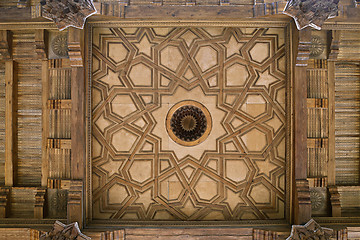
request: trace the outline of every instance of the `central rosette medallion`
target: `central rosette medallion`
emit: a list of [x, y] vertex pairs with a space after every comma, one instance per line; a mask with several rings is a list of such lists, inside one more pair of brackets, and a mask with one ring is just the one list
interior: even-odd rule
[[212, 126], [212, 122], [210, 114], [206, 107], [200, 103], [195, 101], [190, 100], [186, 100], [178, 103], [171, 108], [168, 113], [166, 119], [166, 125], [167, 131], [170, 137], [177, 143], [184, 146], [193, 146], [198, 144], [202, 142], [207, 138], [210, 133]]

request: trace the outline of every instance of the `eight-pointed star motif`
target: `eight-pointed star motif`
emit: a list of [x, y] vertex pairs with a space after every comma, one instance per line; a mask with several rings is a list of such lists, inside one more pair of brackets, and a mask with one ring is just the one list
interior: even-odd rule
[[308, 26], [310, 26], [318, 30], [321, 30], [321, 27], [326, 20], [337, 16], [339, 0], [289, 0], [286, 5], [284, 9], [283, 13], [293, 18], [297, 26], [298, 30], [300, 30]]
[[42, 10], [42, 17], [46, 18], [55, 22], [60, 31], [65, 29], [71, 26], [78, 28], [83, 29], [86, 19], [97, 12], [93, 4], [93, 0], [65, 0], [59, 1], [45, 0], [41, 0]]

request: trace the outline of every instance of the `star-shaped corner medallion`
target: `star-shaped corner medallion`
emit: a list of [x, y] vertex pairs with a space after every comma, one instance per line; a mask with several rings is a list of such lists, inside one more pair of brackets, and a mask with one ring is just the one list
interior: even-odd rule
[[82, 234], [80, 230], [77, 222], [72, 223], [68, 225], [66, 225], [60, 222], [61, 221], [56, 221], [51, 231], [44, 234], [40, 236], [39, 240], [45, 240], [60, 239], [64, 239], [85, 240], [91, 240], [91, 238], [86, 236]]
[[96, 10], [93, 4], [93, 0], [64, 0], [60, 1], [46, 0], [41, 0], [42, 10], [42, 17], [46, 18], [55, 22], [60, 31], [65, 29], [71, 26], [77, 28], [83, 29], [86, 19], [90, 16], [96, 13]]
[[308, 26], [312, 27], [320, 31], [322, 26], [327, 19], [332, 18], [337, 16], [338, 10], [338, 6], [339, 0], [289, 0], [286, 5], [284, 9], [283, 13], [293, 18], [297, 26], [298, 30], [300, 30]]
[[294, 225], [292, 226], [291, 235], [286, 239], [289, 240], [300, 240], [305, 239], [324, 240], [330, 240], [332, 235], [333, 235], [333, 230], [328, 228], [324, 228], [319, 225], [315, 220], [311, 219], [304, 225]]

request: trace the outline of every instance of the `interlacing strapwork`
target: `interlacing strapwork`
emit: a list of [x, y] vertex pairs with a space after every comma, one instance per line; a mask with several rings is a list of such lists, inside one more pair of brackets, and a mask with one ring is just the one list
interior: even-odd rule
[[[286, 111], [285, 107], [286, 67], [284, 28], [220, 28], [94, 28], [92, 51], [92, 179], [93, 219], [146, 220], [216, 220], [283, 219], [285, 214], [285, 159]], [[204, 141], [194, 146], [182, 146], [171, 139], [166, 128], [166, 117], [171, 107], [186, 99], [201, 103], [211, 113], [212, 129]]]

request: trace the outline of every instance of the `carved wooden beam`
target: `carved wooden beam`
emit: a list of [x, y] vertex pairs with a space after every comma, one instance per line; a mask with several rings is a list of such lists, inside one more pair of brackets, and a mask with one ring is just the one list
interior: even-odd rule
[[123, 1], [121, 2], [95, 2], [94, 5], [97, 10], [97, 14], [99, 14], [105, 16], [110, 16], [114, 17], [123, 18], [125, 17], [125, 8], [128, 4], [129, 3]]
[[270, 231], [258, 229], [253, 229], [253, 240], [263, 240], [278, 239], [279, 237], [277, 232]]
[[311, 33], [309, 28], [298, 32], [299, 36], [294, 41], [299, 40], [296, 58], [294, 76], [294, 99], [295, 103], [294, 116], [294, 135], [295, 141], [294, 145], [295, 163], [295, 204], [293, 205], [295, 213], [294, 216], [294, 222], [297, 224], [302, 224], [307, 222], [311, 217], [311, 206], [309, 186], [307, 179], [307, 100], [307, 68], [310, 51], [311, 41], [310, 43]]
[[44, 60], [47, 58], [45, 38], [45, 33], [46, 33], [44, 29], [39, 29], [35, 30], [35, 50], [37, 54], [38, 58], [39, 59]]
[[38, 188], [36, 192], [35, 199], [34, 216], [34, 218], [38, 219], [42, 219], [44, 215], [44, 209], [45, 197], [46, 189], [42, 188]]
[[335, 217], [341, 217], [341, 210], [340, 195], [338, 191], [337, 186], [331, 186], [327, 189], [329, 189], [330, 195], [330, 199], [332, 210], [332, 216]]
[[5, 62], [5, 83], [6, 93], [5, 97], [6, 101], [5, 108], [5, 134], [6, 138], [5, 145], [5, 186], [13, 186], [16, 181], [15, 176], [16, 170], [15, 172], [16, 164], [16, 151], [14, 151], [14, 144], [16, 133], [16, 124], [14, 124], [15, 116], [16, 113], [14, 105], [15, 97], [15, 93], [14, 89], [16, 85], [16, 80], [14, 70], [14, 61], [10, 60]]
[[69, 29], [68, 42], [68, 52], [70, 60], [71, 67], [82, 67], [83, 65], [83, 53], [81, 44], [82, 34], [81, 30], [75, 29], [76, 28], [71, 28]]
[[313, 239], [330, 240], [332, 236], [333, 232], [333, 230], [328, 228], [324, 228], [322, 227], [312, 219], [311, 219], [304, 225], [294, 225], [292, 226], [291, 235], [286, 239], [289, 240], [294, 240]]
[[72, 180], [70, 183], [70, 186], [68, 194], [68, 198], [67, 215], [68, 222], [78, 222], [80, 226], [81, 227], [82, 227], [83, 221], [82, 205], [83, 201], [83, 182], [81, 181]]
[[332, 34], [332, 39], [331, 43], [330, 48], [329, 60], [333, 60], [333, 61], [337, 60], [338, 55], [339, 53], [340, 35], [340, 31], [336, 30], [334, 30], [330, 33]]
[[71, 109], [72, 106], [71, 99], [59, 99], [55, 100], [48, 100], [47, 103], [47, 108], [50, 109]]
[[49, 138], [47, 142], [47, 148], [50, 149], [71, 149], [71, 139], [55, 139]]
[[11, 32], [6, 30], [0, 30], [0, 60], [10, 60], [11, 58]]

